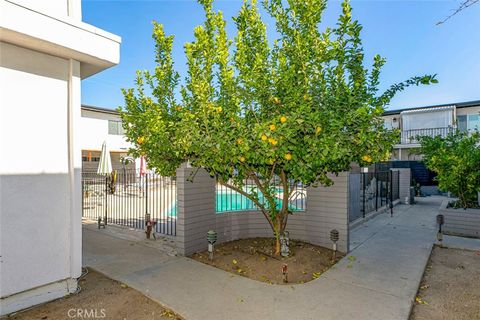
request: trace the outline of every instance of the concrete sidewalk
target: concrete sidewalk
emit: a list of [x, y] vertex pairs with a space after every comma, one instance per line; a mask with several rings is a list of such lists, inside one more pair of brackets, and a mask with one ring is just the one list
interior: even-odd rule
[[418, 204], [411, 206], [400, 205], [394, 208], [394, 217], [383, 214], [352, 231], [351, 241], [354, 248], [349, 255], [319, 278], [303, 285], [269, 285], [225, 272], [184, 257], [173, 257], [156, 248], [146, 246], [139, 242], [119, 238], [89, 226], [84, 226], [84, 264], [97, 270], [138, 290], [181, 315], [187, 320], [220, 319], [330, 319], [407, 320], [435, 238], [435, 218], [442, 199], [438, 197], [421, 198]]

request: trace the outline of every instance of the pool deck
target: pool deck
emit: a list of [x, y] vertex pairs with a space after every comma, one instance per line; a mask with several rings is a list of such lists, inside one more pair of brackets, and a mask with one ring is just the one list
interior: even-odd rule
[[395, 207], [393, 219], [385, 213], [357, 228], [351, 233], [351, 241], [354, 247], [350, 254], [316, 280], [304, 284], [286, 285], [270, 285], [239, 276], [208, 266], [185, 257], [175, 257], [157, 248], [146, 245], [138, 239], [128, 239], [84, 225], [83, 242], [84, 264], [97, 270], [136, 289], [189, 320], [218, 319], [306, 319], [407, 320], [435, 239], [435, 217], [443, 197], [429, 197], [420, 199], [414, 206], [400, 205]]

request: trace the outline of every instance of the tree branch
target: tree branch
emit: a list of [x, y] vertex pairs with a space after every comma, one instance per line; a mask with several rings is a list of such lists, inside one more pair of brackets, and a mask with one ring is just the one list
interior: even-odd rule
[[262, 193], [267, 199], [267, 200], [270, 204], [270, 208], [273, 208], [273, 210], [276, 210], [276, 204], [274, 200], [271, 196], [270, 193], [265, 191], [265, 187], [261, 184], [261, 182], [254, 172], [249, 175], [253, 178], [253, 179], [255, 183], [259, 188]]
[[437, 22], [436, 25], [440, 25], [444, 23], [448, 20], [462, 11], [467, 8], [479, 2], [480, 0], [464, 0], [464, 1], [460, 3], [459, 7], [451, 14], [441, 21]]
[[219, 183], [241, 194], [254, 202], [257, 207], [259, 207], [260, 211], [261, 211], [269, 223], [272, 229], [273, 231], [274, 229], [273, 224], [269, 217], [266, 213], [266, 211], [263, 205], [254, 197], [243, 190], [233, 185], [226, 182], [221, 179], [218, 179]]

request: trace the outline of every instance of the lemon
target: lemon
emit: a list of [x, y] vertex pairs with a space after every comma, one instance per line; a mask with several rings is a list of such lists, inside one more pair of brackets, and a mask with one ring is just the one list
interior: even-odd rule
[[268, 141], [273, 145], [277, 145], [278, 141], [273, 138], [269, 138]]
[[272, 131], [273, 131], [277, 128], [276, 127], [274, 124], [270, 124], [272, 125], [269, 125], [269, 129]]
[[370, 156], [366, 155], [365, 154], [362, 158], [363, 161], [367, 162], [371, 162], [372, 160]]
[[262, 135], [261, 138], [262, 141], [266, 141], [268, 139], [266, 135]]
[[285, 158], [287, 161], [292, 159], [292, 154], [288, 153], [286, 155], [285, 153]]
[[320, 128], [322, 127], [316, 127], [315, 133], [316, 132], [318, 135], [320, 133], [322, 129]]
[[140, 137], [138, 137], [137, 142], [140, 146], [144, 141], [146, 139], [142, 136]]
[[285, 123], [287, 120], [288, 119], [284, 116], [283, 115], [280, 119], [281, 124], [282, 123]]
[[245, 157], [241, 156], [240, 159], [241, 162], [245, 162]]
[[240, 137], [238, 140], [237, 138], [237, 142], [236, 140], [237, 144], [239, 144], [239, 145], [243, 143], [243, 141]]

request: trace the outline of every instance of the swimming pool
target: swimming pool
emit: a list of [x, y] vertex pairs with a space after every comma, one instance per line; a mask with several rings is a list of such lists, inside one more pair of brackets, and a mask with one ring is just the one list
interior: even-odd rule
[[[216, 192], [216, 213], [219, 214], [226, 212], [233, 211], [241, 211], [256, 210], [256, 207], [252, 201], [239, 193], [230, 191], [230, 190], [226, 192]], [[303, 201], [305, 200], [300, 200], [289, 204], [289, 209], [293, 211], [303, 211], [304, 206]], [[175, 203], [169, 211], [168, 216], [176, 217], [177, 213], [177, 206]], [[282, 204], [282, 199], [275, 198], [277, 208], [280, 208]]]

